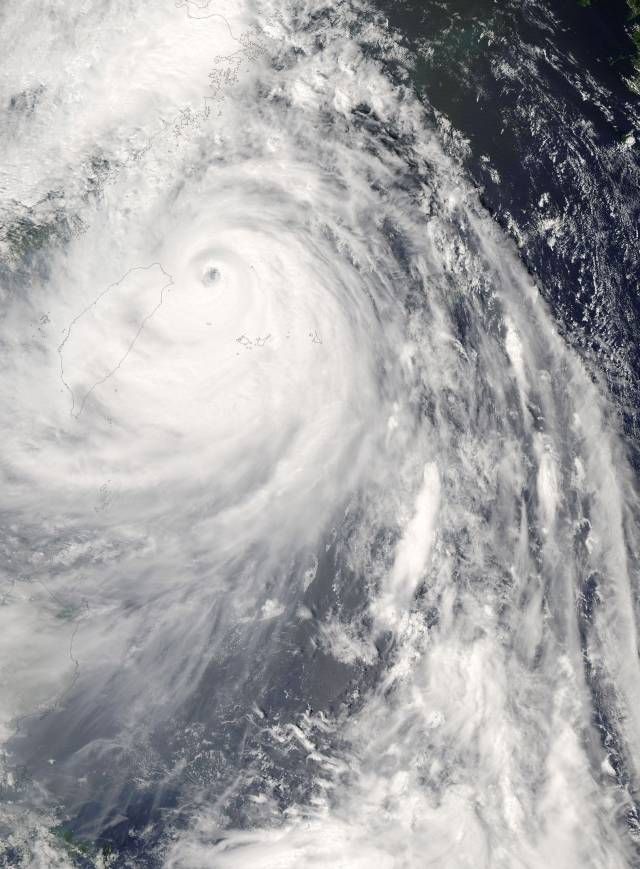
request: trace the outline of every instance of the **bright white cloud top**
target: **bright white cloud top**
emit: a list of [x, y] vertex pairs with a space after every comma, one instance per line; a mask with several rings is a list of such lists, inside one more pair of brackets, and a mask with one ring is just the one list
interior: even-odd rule
[[[81, 230], [49, 249], [46, 264], [22, 286], [10, 271], [3, 285], [2, 488], [4, 575], [0, 613], [0, 710], [4, 853], [29, 865], [66, 865], [73, 847], [60, 848], [60, 824], [84, 842], [112, 842], [131, 858], [94, 856], [113, 865], [252, 867], [624, 867], [634, 856], [625, 820], [633, 814], [640, 721], [636, 607], [637, 498], [606, 400], [561, 338], [515, 251], [487, 216], [454, 159], [444, 152], [419, 103], [383, 66], [396, 51], [383, 22], [356, 3], [90, 3], [11, 4], [1, 15], [6, 94], [32, 93], [35, 107], [2, 132], [5, 213], [19, 200], [41, 222], [59, 213]], [[596, 695], [609, 712], [610, 746], [604, 747], [594, 723]], [[22, 255], [5, 237], [6, 261]]]

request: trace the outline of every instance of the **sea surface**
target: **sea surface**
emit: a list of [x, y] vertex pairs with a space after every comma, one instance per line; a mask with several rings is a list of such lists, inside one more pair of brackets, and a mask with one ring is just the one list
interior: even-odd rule
[[640, 97], [634, 90], [628, 7], [620, 0], [584, 7], [575, 0], [338, 0], [81, 0], [28, 0], [0, 8], [0, 480], [0, 866], [172, 869], [326, 867], [393, 869], [617, 869], [640, 866], [640, 665], [638, 654], [640, 555], [640, 239]]

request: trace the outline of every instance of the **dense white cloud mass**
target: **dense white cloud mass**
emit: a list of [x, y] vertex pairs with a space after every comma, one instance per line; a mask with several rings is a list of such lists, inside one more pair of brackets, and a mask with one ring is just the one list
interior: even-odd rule
[[559, 336], [529, 277], [428, 123], [423, 110], [385, 63], [399, 58], [383, 23], [357, 2], [87, 2], [73, 3], [7, 4], [0, 15], [3, 61], [2, 192], [2, 542], [5, 572], [0, 611], [0, 732], [4, 741], [0, 855], [25, 865], [72, 865], [78, 853], [55, 832], [66, 824], [79, 841], [116, 843], [111, 857], [89, 850], [96, 865], [191, 867], [621, 867], [633, 864], [640, 704], [636, 627], [637, 499], [606, 401]]

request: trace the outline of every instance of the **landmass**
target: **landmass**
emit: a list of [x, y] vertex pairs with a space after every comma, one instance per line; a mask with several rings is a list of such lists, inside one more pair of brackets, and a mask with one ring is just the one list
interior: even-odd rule
[[[629, 8], [629, 18], [630, 24], [628, 32], [634, 47], [633, 60], [634, 74], [627, 82], [632, 90], [640, 94], [640, 0], [627, 0], [627, 5]], [[579, 4], [584, 7], [590, 7], [599, 0], [578, 0]]]

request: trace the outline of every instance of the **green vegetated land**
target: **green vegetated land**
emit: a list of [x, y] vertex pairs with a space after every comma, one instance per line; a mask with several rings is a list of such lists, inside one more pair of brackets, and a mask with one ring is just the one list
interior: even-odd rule
[[60, 850], [72, 864], [80, 869], [108, 869], [113, 863], [117, 856], [110, 845], [105, 845], [101, 847], [97, 847], [92, 843], [77, 839], [69, 828], [61, 826], [52, 829], [53, 843], [57, 844]]
[[[626, 0], [630, 11], [629, 15], [630, 23], [629, 34], [635, 47], [635, 52], [633, 61], [635, 73], [628, 83], [633, 90], [640, 94], [640, 0]], [[599, 0], [578, 0], [579, 4], [585, 7], [589, 7]]]

